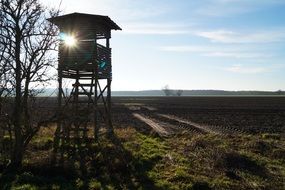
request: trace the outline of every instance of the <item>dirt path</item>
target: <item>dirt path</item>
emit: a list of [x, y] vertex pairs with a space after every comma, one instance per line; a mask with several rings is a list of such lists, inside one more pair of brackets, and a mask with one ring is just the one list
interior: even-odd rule
[[157, 109], [157, 108], [149, 106], [148, 106], [141, 104], [132, 104], [128, 105], [125, 106], [127, 106], [129, 110], [136, 111], [140, 110], [145, 109], [149, 111], [156, 111]]
[[158, 115], [165, 118], [172, 120], [178, 121], [178, 122], [186, 124], [194, 127], [203, 131], [207, 133], [220, 134], [218, 135], [234, 134], [241, 133], [241, 131], [237, 131], [236, 129], [232, 128], [216, 126], [202, 125], [199, 124], [191, 121], [180, 118], [176, 116], [164, 114], [156, 114]]
[[157, 108], [149, 106], [148, 106], [142, 105], [144, 106], [140, 106], [150, 111], [156, 111], [157, 109]]
[[[176, 115], [160, 114], [155, 112], [157, 109], [153, 107], [142, 105], [132, 105], [126, 107], [133, 112], [132, 115], [137, 119], [145, 123], [149, 126], [160, 135], [162, 136], [166, 136], [177, 133], [181, 133], [183, 131], [187, 131], [191, 133], [196, 133], [200, 134], [207, 133], [222, 135], [225, 135], [232, 134], [230, 135], [243, 133], [243, 132], [237, 129], [227, 126], [222, 127], [220, 126], [215, 126], [199, 124], [192, 121], [175, 116]], [[143, 109], [150, 111], [144, 114], [143, 114], [142, 110]]]
[[160, 114], [158, 114], [159, 116], [164, 117], [168, 119], [174, 120], [179, 122], [182, 123], [192, 126], [208, 133], [211, 133], [220, 134], [220, 133], [211, 129], [210, 128], [210, 127], [198, 124], [194, 122], [182, 119], [172, 115]]
[[167, 136], [171, 134], [171, 132], [167, 130], [166, 131], [166, 127], [161, 125], [161, 123], [154, 120], [148, 118], [141, 114], [137, 113], [133, 113], [133, 116], [143, 122], [150, 126], [150, 127], [160, 135], [163, 136]]

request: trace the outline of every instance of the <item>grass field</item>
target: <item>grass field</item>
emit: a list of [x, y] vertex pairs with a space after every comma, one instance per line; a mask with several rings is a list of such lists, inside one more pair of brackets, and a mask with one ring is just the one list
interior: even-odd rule
[[92, 142], [86, 156], [84, 167], [74, 158], [57, 166], [50, 165], [54, 127], [42, 128], [29, 146], [25, 159], [23, 169], [14, 174], [0, 172], [0, 189], [279, 189], [285, 189], [285, 97], [114, 97], [112, 114], [115, 131], [115, 136], [111, 138], [107, 137], [102, 128], [99, 143]]

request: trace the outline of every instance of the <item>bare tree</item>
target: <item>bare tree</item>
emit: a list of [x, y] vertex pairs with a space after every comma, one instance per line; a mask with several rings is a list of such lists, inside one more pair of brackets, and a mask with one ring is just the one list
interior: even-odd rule
[[163, 87], [162, 90], [164, 92], [165, 96], [171, 96], [172, 94], [172, 90], [169, 89], [169, 85], [167, 85]]
[[[8, 85], [10, 80], [11, 74], [11, 69], [8, 65], [11, 57], [9, 54], [8, 57], [5, 53], [8, 47], [6, 44], [7, 44], [7, 39], [1, 37], [3, 34], [3, 30], [0, 30], [0, 114], [2, 113], [2, 109], [3, 99], [8, 96], [11, 89], [9, 89]], [[2, 20], [2, 12], [0, 12], [0, 20]]]
[[55, 48], [56, 44], [54, 35], [56, 31], [50, 23], [46, 21], [47, 17], [55, 16], [56, 12], [52, 11], [47, 11], [39, 2], [39, 0], [0, 0], [0, 32], [1, 62], [5, 67], [3, 76], [8, 73], [10, 80], [6, 80], [8, 88], [12, 89], [14, 100], [13, 106], [12, 121], [14, 137], [14, 142], [11, 157], [11, 165], [13, 169], [21, 166], [24, 152], [26, 147], [38, 129], [40, 122], [33, 118], [32, 110], [29, 101], [29, 97], [31, 94], [33, 87], [46, 84], [46, 82], [50, 80], [49, 71], [54, 62], [54, 56], [52, 56], [52, 52]]
[[177, 90], [176, 93], [177, 96], [181, 96], [183, 92], [183, 90]]
[[[11, 68], [8, 66], [11, 56], [7, 56], [5, 53], [8, 47], [6, 44], [7, 44], [7, 39], [3, 38], [2, 39], [3, 31], [4, 30], [0, 30], [0, 146], [1, 144], [0, 156], [5, 160], [7, 156], [10, 152], [5, 148], [9, 146], [4, 146], [5, 142], [4, 137], [6, 135], [5, 133], [7, 129], [8, 121], [7, 115], [4, 110], [4, 104], [6, 105], [8, 101], [7, 97], [10, 95], [11, 90], [12, 89], [8, 87], [11, 76]], [[8, 142], [11, 142], [12, 137], [11, 130], [9, 130], [10, 141]], [[4, 19], [2, 18], [3, 14], [4, 13], [0, 12], [0, 20]], [[11, 146], [8, 147], [11, 148]]]

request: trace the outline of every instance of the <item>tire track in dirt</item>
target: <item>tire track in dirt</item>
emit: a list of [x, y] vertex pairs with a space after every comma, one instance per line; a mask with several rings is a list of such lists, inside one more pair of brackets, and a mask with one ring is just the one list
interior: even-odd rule
[[158, 118], [158, 120], [166, 121], [164, 122], [170, 123], [175, 126], [177, 132], [180, 133], [183, 131], [190, 132], [190, 133], [203, 134], [208, 133], [196, 127], [195, 126], [180, 122], [179, 121], [164, 117], [160, 116], [159, 114], [155, 114], [156, 118]]
[[199, 134], [204, 134], [206, 133], [202, 130], [194, 126], [179, 122], [175, 120], [171, 119], [166, 119], [153, 112], [157, 110], [156, 108], [148, 106], [142, 105], [129, 105], [127, 106], [126, 106], [132, 113], [133, 111], [132, 115], [137, 119], [146, 124], [150, 127], [157, 133], [161, 136], [168, 136], [172, 134], [175, 134], [183, 132], [187, 132]]
[[165, 126], [163, 126], [161, 122], [157, 122], [156, 120], [150, 119], [143, 115], [138, 113], [133, 113], [132, 115], [136, 118], [150, 126], [151, 128], [161, 136], [168, 136], [172, 133], [169, 129], [168, 131]]
[[242, 133], [242, 131], [240, 131], [234, 128], [227, 127], [213, 126], [207, 125], [203, 125], [184, 119], [183, 119], [173, 115], [161, 114], [156, 114], [160, 116], [168, 119], [177, 121], [184, 124], [192, 126], [203, 131], [207, 133], [217, 134], [219, 135], [236, 134]]
[[[157, 133], [161, 136], [168, 136], [172, 134], [175, 134], [180, 133], [183, 131], [200, 134], [204, 134], [209, 132], [201, 128], [196, 125], [189, 125], [189, 123], [185, 122], [181, 122], [181, 120], [177, 120], [162, 114], [158, 114], [154, 112], [154, 111], [158, 110], [156, 108], [150, 107], [143, 105], [128, 105], [127, 108], [131, 111], [133, 116], [140, 121], [146, 124], [150, 127]], [[162, 118], [169, 120], [171, 122], [167, 121], [162, 121], [161, 122]], [[144, 112], [141, 110], [147, 110], [148, 112], [141, 113]], [[177, 123], [174, 125], [170, 123], [172, 123]], [[147, 109], [150, 108], [152, 109]]]
[[194, 133], [203, 134], [208, 133], [220, 135], [232, 135], [244, 133], [244, 131], [228, 126], [218, 126], [204, 125], [185, 119], [178, 117], [174, 115], [156, 113], [157, 108], [149, 107], [152, 109], [148, 109], [148, 106], [142, 105], [135, 105], [133, 106], [127, 106], [129, 110], [133, 112], [132, 115], [137, 119], [143, 122], [149, 126], [161, 136], [168, 136], [172, 134], [179, 133], [183, 131]]
[[147, 106], [143, 105], [144, 106], [140, 106], [150, 111], [157, 111], [157, 108], [151, 106]]
[[171, 115], [161, 114], [157, 114], [160, 116], [170, 119], [177, 121], [181, 123], [182, 123], [192, 126], [201, 130], [207, 133], [221, 134], [220, 132], [213, 130], [208, 126], [201, 125], [197, 123], [187, 120], [182, 119], [178, 117]]

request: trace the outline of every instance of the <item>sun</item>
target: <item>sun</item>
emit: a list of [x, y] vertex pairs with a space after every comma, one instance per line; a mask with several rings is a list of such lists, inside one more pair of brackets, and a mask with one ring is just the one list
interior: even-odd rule
[[76, 40], [74, 36], [66, 36], [64, 40], [64, 42], [66, 45], [71, 47], [76, 45]]

